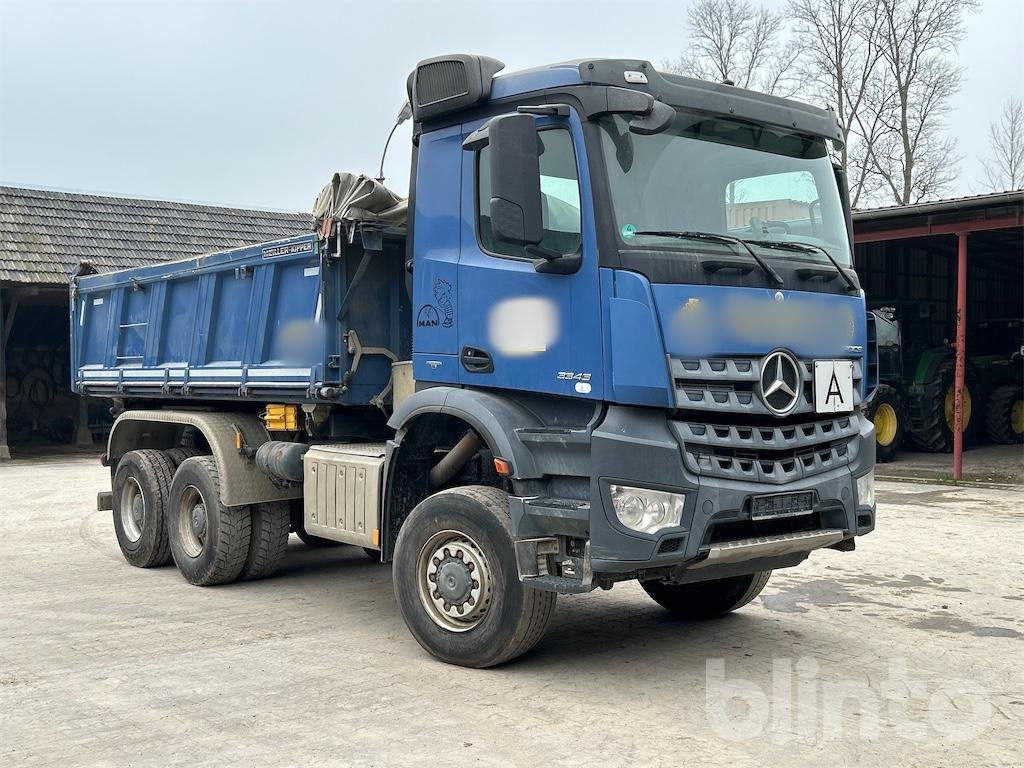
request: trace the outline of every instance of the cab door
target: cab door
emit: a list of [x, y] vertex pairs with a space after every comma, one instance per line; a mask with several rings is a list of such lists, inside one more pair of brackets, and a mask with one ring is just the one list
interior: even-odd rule
[[[463, 152], [462, 169], [461, 241], [457, 292], [460, 383], [470, 385], [598, 399], [603, 397], [601, 322], [593, 207], [581, 125], [574, 112], [567, 118], [538, 118], [542, 205], [544, 213], [544, 235], [541, 246], [563, 253], [579, 253], [583, 257], [578, 271], [567, 275], [540, 273], [534, 267], [535, 258], [521, 246], [500, 242], [491, 231], [489, 211], [490, 191], [489, 148]], [[463, 125], [463, 136], [467, 136], [484, 123], [480, 121]]]

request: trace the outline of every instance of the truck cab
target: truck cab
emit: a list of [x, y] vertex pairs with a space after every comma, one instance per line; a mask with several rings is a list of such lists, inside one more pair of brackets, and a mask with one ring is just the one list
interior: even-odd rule
[[[492, 78], [489, 85], [454, 86], [450, 112], [432, 77], [458, 62], [485, 79], [493, 64], [471, 57], [423, 62], [409, 80], [415, 127], [412, 254], [415, 316], [441, 322], [415, 322], [412, 371], [422, 390], [396, 414], [396, 425], [423, 400], [471, 401], [501, 393], [517, 406], [500, 430], [513, 436], [512, 481], [522, 486], [512, 515], [539, 536], [577, 519], [589, 545], [589, 570], [597, 584], [690, 561], [705, 579], [731, 539], [786, 535], [793, 543], [772, 564], [797, 562], [815, 545], [846, 546], [873, 527], [871, 423], [862, 416], [867, 389], [864, 299], [852, 267], [850, 218], [843, 174], [830, 160], [828, 143], [842, 141], [833, 113], [748, 91], [659, 73], [644, 61], [580, 61]], [[726, 573], [743, 555], [730, 545]], [[676, 567], [673, 578], [685, 578], [689, 569]], [[665, 517], [645, 510], [667, 506]]]
[[[73, 367], [76, 391], [114, 397], [119, 411], [106, 451], [113, 491], [100, 504], [111, 509], [126, 558], [140, 566], [173, 559], [191, 583], [206, 584], [267, 575], [274, 569], [256, 555], [291, 529], [308, 541], [354, 543], [393, 565], [396, 599], [409, 629], [423, 647], [443, 661], [481, 668], [504, 662], [528, 650], [541, 638], [559, 594], [575, 594], [636, 578], [655, 601], [681, 616], [706, 617], [734, 611], [758, 595], [773, 569], [798, 565], [816, 548], [848, 549], [875, 526], [873, 426], [863, 410], [871, 388], [864, 299], [852, 262], [852, 230], [845, 178], [829, 150], [844, 139], [832, 112], [734, 87], [664, 74], [642, 60], [581, 60], [507, 74], [489, 57], [453, 54], [420, 62], [407, 81], [414, 145], [407, 209], [365, 179], [363, 202], [386, 199], [387, 214], [336, 209], [337, 180], [312, 236], [202, 259], [185, 271], [162, 266], [133, 274], [81, 277], [72, 286]], [[117, 357], [126, 312], [160, 318], [146, 303], [148, 286], [187, 297], [175, 316], [190, 316], [179, 361], [169, 367], [157, 358], [173, 323], [153, 321], [130, 364]], [[224, 346], [210, 317], [233, 316], [222, 280], [250, 302], [229, 367], [203, 358], [207, 346]], [[280, 314], [304, 325], [301, 361], [269, 358], [262, 351], [279, 348]], [[303, 295], [278, 287], [278, 275], [292, 274]], [[131, 549], [132, 535], [147, 543], [144, 556]], [[230, 282], [254, 277], [250, 294]], [[171, 284], [196, 278], [191, 294]], [[110, 311], [90, 321], [97, 300]]]

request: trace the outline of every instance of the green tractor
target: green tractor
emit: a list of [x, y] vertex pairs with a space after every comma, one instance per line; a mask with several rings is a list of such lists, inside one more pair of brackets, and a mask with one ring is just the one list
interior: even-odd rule
[[[933, 344], [935, 325], [928, 303], [908, 303], [904, 305], [901, 319], [896, 319], [896, 307], [880, 307], [869, 312], [869, 330], [877, 344], [877, 359], [870, 362], [879, 383], [867, 410], [876, 430], [876, 455], [879, 462], [895, 460], [905, 439], [918, 449], [931, 452], [948, 452], [953, 447], [955, 351], [947, 339]], [[1024, 441], [1024, 402], [1021, 385], [1021, 332], [1024, 325], [1018, 319], [981, 322], [969, 336], [963, 395], [963, 433], [965, 446], [974, 443], [984, 430], [994, 442], [1011, 443]]]
[[984, 431], [991, 442], [1002, 444], [1015, 444], [1024, 443], [1024, 360], [1024, 321], [1017, 319], [984, 320], [976, 325], [969, 340], [970, 361], [975, 368], [983, 373], [982, 384], [985, 395]]

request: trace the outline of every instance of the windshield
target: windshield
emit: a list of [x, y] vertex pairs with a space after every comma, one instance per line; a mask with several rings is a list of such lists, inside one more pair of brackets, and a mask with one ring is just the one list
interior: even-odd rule
[[735, 252], [735, 247], [715, 240], [672, 237], [670, 233], [701, 232], [743, 239], [768, 261], [784, 260], [830, 264], [826, 256], [812, 248], [784, 248], [778, 243], [792, 243], [826, 249], [843, 267], [851, 264], [846, 219], [833, 169], [824, 140], [739, 121], [722, 119], [679, 110], [670, 129], [656, 135], [630, 134], [627, 119], [618, 115], [602, 117], [599, 124], [617, 230], [626, 247], [720, 255]]

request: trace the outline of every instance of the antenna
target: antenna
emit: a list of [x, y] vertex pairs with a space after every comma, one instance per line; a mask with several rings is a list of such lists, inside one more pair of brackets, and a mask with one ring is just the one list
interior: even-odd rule
[[402, 107], [391, 130], [388, 135], [382, 154], [379, 171], [376, 181], [383, 184], [385, 178], [383, 169], [384, 163], [389, 145], [394, 133], [400, 125], [409, 119], [412, 115], [412, 111], [410, 103], [407, 100]]

